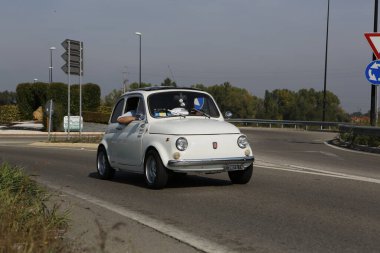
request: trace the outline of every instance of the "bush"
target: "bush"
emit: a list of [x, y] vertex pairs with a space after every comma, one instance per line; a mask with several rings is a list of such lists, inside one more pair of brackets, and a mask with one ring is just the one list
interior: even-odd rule
[[106, 113], [111, 114], [112, 112], [113, 107], [104, 105], [102, 105], [97, 108], [97, 112]]
[[[63, 118], [67, 113], [67, 98], [68, 88], [67, 84], [61, 83], [52, 83], [52, 84], [48, 86], [48, 90], [47, 94], [48, 100], [51, 99], [53, 100], [54, 108], [54, 113], [52, 116], [52, 126], [51, 130], [54, 131], [63, 131]], [[48, 115], [47, 115], [44, 107], [44, 117], [43, 124], [45, 128], [46, 130], [47, 128], [47, 119]], [[46, 102], [42, 105], [45, 106]]]
[[17, 106], [18, 105], [4, 105], [0, 106], [0, 123], [9, 123], [20, 120], [20, 112]]
[[[44, 107], [46, 103], [49, 99], [52, 99], [54, 104], [54, 113], [52, 119], [53, 123], [52, 131], [63, 131], [63, 117], [68, 114], [67, 109], [68, 102], [67, 100], [68, 88], [67, 84], [61, 83], [54, 83], [50, 84], [44, 83], [22, 83], [17, 86], [16, 91], [18, 104], [18, 108], [20, 113], [20, 119], [29, 120], [33, 119], [33, 112], [40, 106]], [[100, 86], [90, 83], [82, 85], [82, 111], [96, 111], [100, 104]], [[71, 85], [70, 90], [70, 115], [79, 115], [79, 85]], [[47, 116], [45, 112], [43, 123], [46, 130], [47, 128]]]
[[82, 97], [83, 105], [82, 110], [85, 111], [91, 111], [95, 112], [100, 105], [101, 99], [101, 92], [100, 87], [96, 84], [91, 83], [87, 83], [82, 86]]
[[108, 124], [109, 119], [110, 117], [110, 113], [92, 112], [87, 111], [83, 111], [82, 116], [83, 116], [83, 120], [84, 122], [88, 122], [99, 123]]
[[21, 115], [21, 119], [28, 120], [33, 119], [33, 112], [40, 106], [45, 104], [47, 100], [48, 90], [48, 84], [39, 82], [40, 83], [24, 83], [17, 85], [16, 92], [17, 100], [17, 104]]
[[0, 166], [0, 215], [1, 219], [0, 226], [0, 252], [57, 252], [63, 248], [61, 237], [67, 229], [67, 220], [65, 216], [57, 214], [58, 206], [54, 204], [52, 208], [46, 207], [46, 203], [49, 199], [47, 193], [19, 169], [3, 162]]
[[380, 137], [374, 136], [363, 135], [350, 133], [340, 133], [339, 138], [343, 141], [350, 144], [366, 146], [371, 147], [380, 147]]

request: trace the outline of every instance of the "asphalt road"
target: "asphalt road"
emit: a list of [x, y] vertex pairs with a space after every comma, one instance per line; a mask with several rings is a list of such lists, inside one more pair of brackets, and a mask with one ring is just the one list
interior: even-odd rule
[[113, 181], [104, 181], [97, 178], [95, 164], [95, 151], [90, 149], [32, 148], [26, 144], [36, 139], [0, 137], [0, 158], [23, 167], [39, 181], [58, 188], [69, 189], [85, 199], [97, 199], [92, 203], [100, 203], [142, 215], [199, 238], [204, 238], [227, 251], [246, 252], [378, 252], [380, 248], [380, 156], [337, 149], [324, 144], [325, 140], [332, 138], [335, 134], [327, 133], [262, 129], [243, 129], [252, 144], [257, 161], [254, 170], [253, 179], [248, 185], [231, 185], [226, 174], [208, 175], [190, 175], [178, 181], [170, 182], [167, 188], [157, 191], [146, 189], [142, 176], [126, 173], [118, 173]]

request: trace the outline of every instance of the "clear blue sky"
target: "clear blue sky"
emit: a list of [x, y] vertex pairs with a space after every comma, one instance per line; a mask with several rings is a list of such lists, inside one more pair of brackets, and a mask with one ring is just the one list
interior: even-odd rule
[[[285, 88], [295, 90], [306, 88], [323, 89], [324, 61], [327, 0], [128, 0], [32, 0], [3, 0], [0, 9], [0, 90], [14, 90], [19, 82], [32, 82], [34, 78], [48, 82], [49, 48], [55, 45], [53, 81], [67, 82], [67, 77], [60, 68], [64, 63], [60, 56], [64, 51], [60, 44], [66, 38], [83, 41], [85, 57], [84, 82], [93, 82], [102, 86], [102, 95], [109, 93], [112, 89], [121, 88], [126, 65], [130, 83], [138, 80], [138, 38], [134, 32], [142, 32], [142, 81], [159, 84], [167, 77], [171, 78], [170, 67], [178, 84], [182, 86], [189, 86], [196, 83], [202, 83], [208, 86], [228, 81], [233, 85], [247, 89], [253, 94], [263, 98], [265, 90]], [[371, 50], [362, 34], [373, 31], [374, 0], [331, 0], [327, 88], [338, 95], [344, 108], [348, 111], [368, 111], [370, 106], [370, 86], [364, 78], [364, 69], [371, 59]]]

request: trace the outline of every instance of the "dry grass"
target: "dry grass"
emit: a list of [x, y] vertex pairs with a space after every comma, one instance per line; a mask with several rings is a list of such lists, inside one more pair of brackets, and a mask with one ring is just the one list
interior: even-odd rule
[[67, 136], [59, 136], [53, 135], [50, 140], [50, 142], [57, 143], [100, 143], [103, 137], [103, 134], [99, 135], [88, 135], [82, 134], [82, 136], [79, 136], [79, 134], [72, 134], [68, 140]]
[[46, 205], [49, 198], [49, 194], [27, 176], [18, 167], [13, 167], [6, 163], [0, 165], [0, 252], [60, 252], [64, 251], [62, 236], [66, 231], [67, 227], [67, 218], [63, 215], [57, 213], [58, 209], [57, 204], [49, 208]]

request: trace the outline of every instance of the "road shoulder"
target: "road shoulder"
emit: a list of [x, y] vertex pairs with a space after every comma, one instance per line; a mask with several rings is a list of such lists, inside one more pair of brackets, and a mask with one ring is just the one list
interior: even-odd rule
[[200, 252], [189, 246], [139, 223], [86, 201], [80, 199], [73, 196], [62, 193], [56, 191], [52, 200], [60, 205], [61, 210], [69, 210], [69, 229], [65, 236], [65, 238], [74, 252], [162, 252], [172, 252], [191, 253]]

